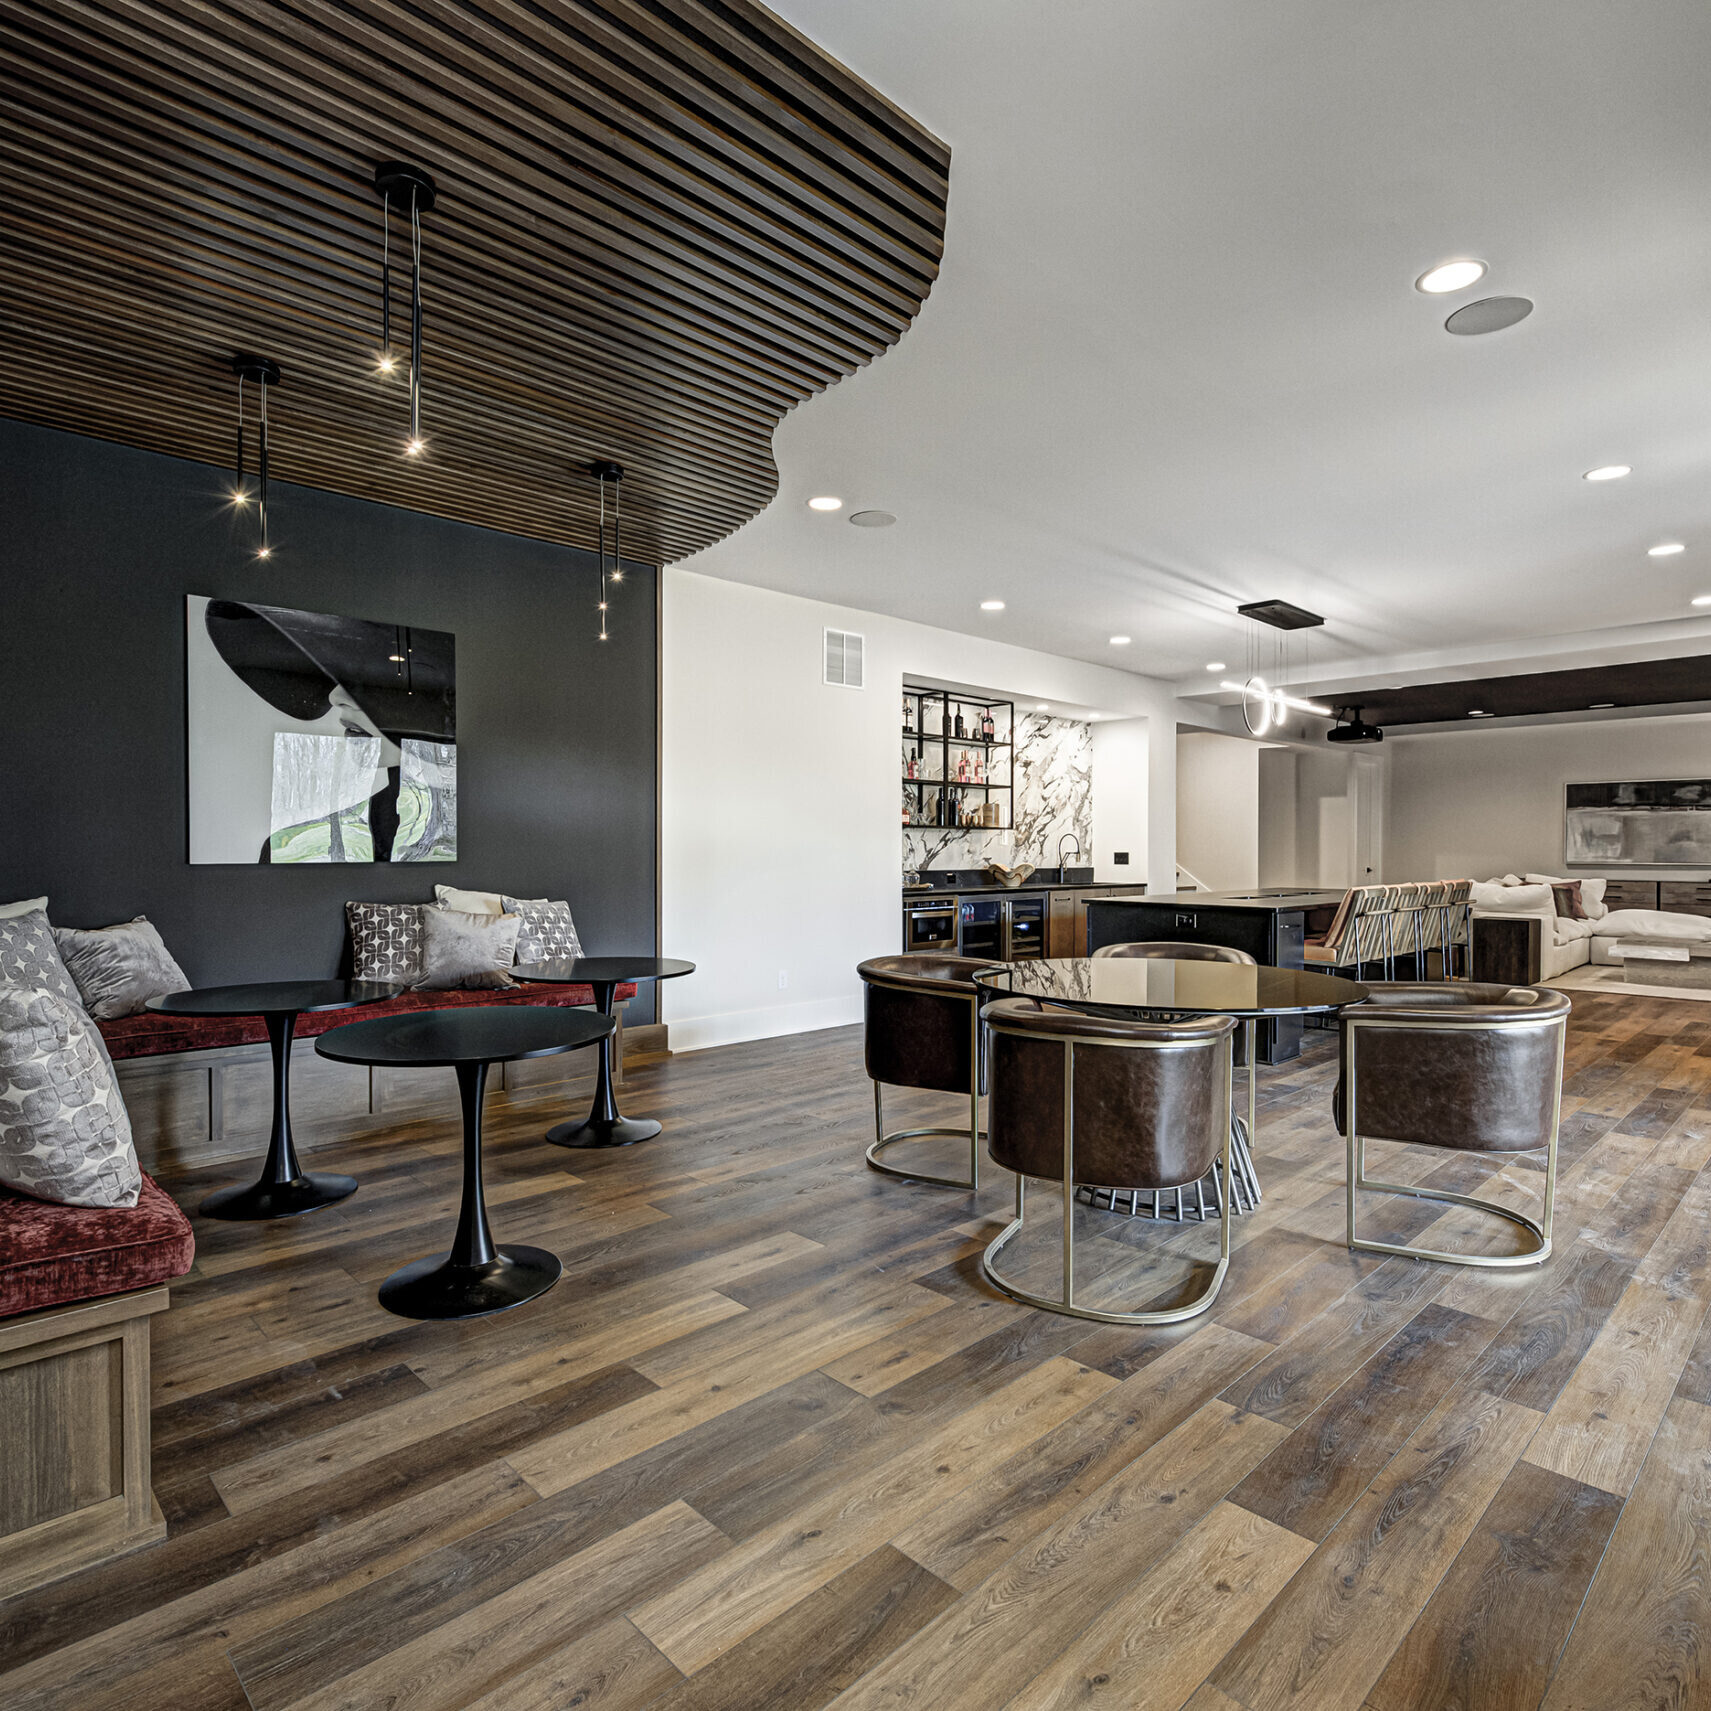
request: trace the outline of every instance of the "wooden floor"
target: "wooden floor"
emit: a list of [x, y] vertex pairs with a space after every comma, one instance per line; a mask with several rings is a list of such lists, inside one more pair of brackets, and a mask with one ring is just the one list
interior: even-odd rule
[[[1553, 1261], [1510, 1276], [1349, 1254], [1342, 1245], [1341, 1155], [1328, 1130], [1329, 1035], [1262, 1080], [1262, 1212], [1242, 1222], [1228, 1283], [1213, 1313], [1175, 1331], [1116, 1330], [1020, 1308], [982, 1286], [975, 1258], [1011, 1195], [1001, 1173], [976, 1196], [885, 1180], [861, 1164], [872, 1106], [855, 1029], [735, 1047], [637, 1067], [623, 1103], [669, 1124], [660, 1141], [622, 1153], [566, 1154], [539, 1139], [556, 1108], [511, 1109], [493, 1134], [488, 1173], [497, 1236], [558, 1251], [564, 1279], [547, 1297], [502, 1317], [447, 1326], [401, 1323], [375, 1305], [379, 1278], [448, 1238], [456, 1200], [456, 1134], [424, 1123], [319, 1158], [362, 1179], [352, 1202], [282, 1226], [198, 1224], [199, 1262], [155, 1327], [157, 1489], [172, 1537], [144, 1553], [0, 1606], [0, 1705], [253, 1711], [716, 1711], [1110, 1707], [1338, 1711], [1586, 1711], [1711, 1705], [1711, 1005], [1576, 994]], [[1080, 1247], [1087, 1287], [1127, 1301], [1169, 1296], [1214, 1234], [1087, 1214]], [[1394, 1173], [1464, 1188], [1478, 1176], [1465, 1159], [1391, 1149]], [[1435, 1217], [1424, 1202], [1387, 1198], [1369, 1207], [1371, 1228], [1418, 1235]], [[1487, 1185], [1521, 1202], [1542, 1179], [1524, 1160]], [[1042, 1191], [1036, 1264], [1050, 1271], [1056, 1202]], [[210, 1179], [168, 1184], [192, 1207]], [[1433, 1236], [1466, 1235], [1457, 1212]]]

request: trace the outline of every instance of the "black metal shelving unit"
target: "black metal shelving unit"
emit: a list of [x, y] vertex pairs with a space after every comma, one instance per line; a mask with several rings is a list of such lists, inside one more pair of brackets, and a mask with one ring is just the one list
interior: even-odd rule
[[[909, 748], [924, 769], [930, 752], [938, 753], [940, 776], [911, 779], [905, 774], [900, 778], [906, 790], [914, 790], [911, 820], [905, 825], [928, 830], [961, 830], [971, 832], [1005, 832], [1014, 829], [1013, 772], [1014, 705], [1013, 701], [962, 694], [950, 690], [905, 687], [903, 739], [906, 766]], [[982, 756], [982, 768], [989, 776], [981, 781], [957, 778], [953, 755], [965, 752]], [[960, 713], [966, 727], [986, 713], [993, 715], [995, 738], [955, 734], [955, 720]], [[961, 816], [966, 807], [996, 805], [998, 823], [965, 823]], [[993, 762], [1004, 757], [1006, 778], [998, 783], [990, 778]]]

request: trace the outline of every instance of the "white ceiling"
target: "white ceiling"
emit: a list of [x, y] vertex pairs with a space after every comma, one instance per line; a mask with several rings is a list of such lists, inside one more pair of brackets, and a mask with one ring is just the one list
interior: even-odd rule
[[[1327, 615], [1312, 656], [1346, 678], [1376, 660], [1449, 663], [1478, 649], [1519, 659], [1588, 630], [1645, 648], [1711, 583], [1711, 41], [1705, 0], [1384, 0], [774, 0], [793, 23], [953, 145], [952, 194], [944, 271], [915, 327], [889, 355], [786, 418], [775, 441], [782, 491], [760, 518], [686, 564], [700, 571], [1205, 686], [1208, 659], [1244, 660], [1239, 602], [1276, 595]], [[1457, 339], [1441, 323], [1457, 305], [1494, 293], [1534, 297], [1535, 314], [1506, 333]], [[1472, 253], [1492, 264], [1478, 288], [1449, 298], [1420, 295], [1412, 281], [1433, 262]], [[898, 514], [892, 529], [852, 529], [848, 513], [869, 506]], [[1583, 470], [1614, 461], [1635, 467], [1627, 481], [1588, 485]], [[815, 514], [803, 503], [820, 492], [844, 497], [843, 513]], [[1652, 561], [1647, 545], [1684, 538], [1688, 553]]]

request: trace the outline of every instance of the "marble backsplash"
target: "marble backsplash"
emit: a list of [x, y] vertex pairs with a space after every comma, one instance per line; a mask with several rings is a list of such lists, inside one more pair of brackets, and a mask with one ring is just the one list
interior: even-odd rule
[[[1091, 862], [1092, 842], [1091, 817], [1092, 745], [1090, 724], [1031, 713], [1018, 715], [1014, 755], [1015, 826], [1002, 831], [928, 827], [903, 827], [903, 865], [906, 869], [978, 867], [988, 860], [1014, 864], [1057, 865], [1057, 843], [1064, 833], [1073, 833], [1080, 841], [1083, 865]], [[904, 786], [904, 805], [914, 801], [913, 789]]]

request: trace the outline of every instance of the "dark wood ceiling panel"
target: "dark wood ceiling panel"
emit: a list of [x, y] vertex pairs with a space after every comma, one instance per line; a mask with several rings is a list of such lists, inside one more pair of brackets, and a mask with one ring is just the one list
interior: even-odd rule
[[[412, 0], [0, 0], [0, 63], [9, 119], [0, 136], [5, 263], [0, 275], [0, 413], [218, 464], [232, 455], [236, 398], [228, 360], [240, 348], [272, 356], [286, 373], [270, 402], [273, 474], [282, 479], [583, 546], [592, 546], [598, 495], [583, 466], [600, 457], [623, 463], [626, 554], [666, 562], [717, 541], [764, 507], [776, 488], [770, 436], [785, 411], [873, 359], [905, 331], [935, 279], [942, 246], [950, 151], [921, 127], [752, 0]], [[377, 376], [381, 216], [372, 169], [385, 159], [409, 159], [435, 175], [440, 203], [424, 221], [424, 459], [405, 458], [406, 387]]]

